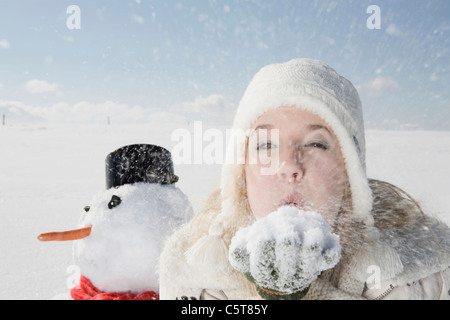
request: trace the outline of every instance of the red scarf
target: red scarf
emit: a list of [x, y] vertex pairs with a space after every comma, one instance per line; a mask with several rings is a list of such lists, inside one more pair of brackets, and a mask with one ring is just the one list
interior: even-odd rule
[[88, 279], [81, 275], [79, 284], [70, 290], [71, 296], [74, 300], [159, 300], [159, 294], [153, 291], [148, 291], [138, 294], [127, 292], [122, 293], [118, 292], [110, 293], [104, 292], [95, 287]]

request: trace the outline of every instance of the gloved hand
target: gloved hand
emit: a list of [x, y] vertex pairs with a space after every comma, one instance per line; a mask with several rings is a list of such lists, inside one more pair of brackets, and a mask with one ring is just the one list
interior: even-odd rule
[[340, 259], [341, 249], [338, 236], [331, 233], [331, 228], [318, 213], [299, 210], [294, 207], [287, 206], [281, 208], [265, 217], [256, 221], [253, 225], [238, 231], [232, 240], [229, 251], [229, 260], [234, 269], [245, 274], [248, 280], [255, 284], [259, 295], [266, 299], [284, 300], [301, 299], [307, 292], [310, 285], [322, 272], [335, 266]]

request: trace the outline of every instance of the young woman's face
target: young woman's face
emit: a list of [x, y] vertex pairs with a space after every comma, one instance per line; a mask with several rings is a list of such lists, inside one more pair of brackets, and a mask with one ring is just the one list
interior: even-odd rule
[[282, 107], [269, 111], [258, 118], [254, 124], [249, 138], [246, 159], [245, 171], [247, 192], [250, 206], [255, 217], [260, 219], [284, 205], [292, 205], [305, 210], [314, 210], [321, 214], [328, 223], [332, 224], [342, 204], [347, 178], [344, 162], [336, 136], [322, 119], [315, 114], [293, 107]]

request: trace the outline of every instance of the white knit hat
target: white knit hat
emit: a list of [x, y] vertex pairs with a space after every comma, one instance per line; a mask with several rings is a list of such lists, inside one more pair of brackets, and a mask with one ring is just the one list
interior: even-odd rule
[[[340, 144], [345, 163], [352, 196], [353, 218], [370, 226], [374, 225], [371, 213], [372, 205], [372, 195], [366, 175], [365, 160], [365, 141], [362, 109], [360, 99], [356, 90], [350, 81], [341, 76], [329, 66], [323, 62], [306, 59], [295, 59], [285, 63], [269, 65], [261, 69], [252, 79], [245, 92], [238, 107], [233, 126], [233, 131], [249, 130], [257, 118], [266, 112], [281, 106], [294, 106], [313, 113], [322, 118], [334, 132]], [[208, 255], [204, 250], [202, 256], [209, 260], [212, 267], [220, 258], [211, 258], [210, 255], [216, 255], [227, 250], [222, 245], [214, 247], [214, 243], [218, 244], [222, 233], [224, 223], [237, 202], [238, 195], [233, 190], [236, 185], [236, 179], [244, 179], [236, 176], [237, 159], [242, 159], [245, 155], [245, 142], [237, 146], [233, 145], [228, 146], [226, 161], [222, 168], [221, 183], [221, 190], [223, 195], [222, 212], [211, 225], [209, 238], [200, 239], [187, 254], [188, 261], [198, 264], [202, 262], [198, 254], [203, 251], [201, 243], [208, 244]]]
[[[247, 130], [259, 116], [270, 110], [282, 106], [294, 106], [316, 114], [324, 120], [334, 132], [339, 141], [346, 166], [351, 188], [354, 212], [368, 223], [372, 220], [371, 212], [372, 198], [366, 175], [365, 160], [365, 140], [362, 108], [358, 93], [350, 81], [336, 73], [331, 67], [320, 61], [305, 59], [295, 59], [286, 63], [269, 65], [261, 69], [254, 77], [250, 83], [239, 105], [233, 126], [233, 130]], [[222, 189], [226, 189], [233, 177], [229, 174], [232, 165], [228, 160], [223, 170], [221, 183]], [[227, 158], [245, 155], [245, 145], [237, 150], [242, 154], [232, 155], [234, 148], [229, 148]]]

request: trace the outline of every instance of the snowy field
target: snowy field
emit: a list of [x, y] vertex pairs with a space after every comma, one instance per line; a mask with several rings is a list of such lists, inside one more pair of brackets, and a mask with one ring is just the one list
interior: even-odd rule
[[[59, 294], [68, 292], [73, 277], [72, 260], [72, 243], [42, 243], [37, 240], [37, 235], [43, 232], [74, 229], [83, 210], [97, 192], [105, 188], [104, 160], [107, 154], [117, 148], [127, 144], [142, 143], [158, 144], [170, 150], [178, 143], [170, 140], [174, 127], [163, 126], [121, 125], [69, 125], [65, 126], [0, 126], [0, 251], [0, 299], [50, 299]], [[367, 169], [370, 177], [386, 180], [399, 186], [408, 192], [420, 202], [426, 211], [450, 224], [450, 132], [408, 131], [369, 131], [367, 133]], [[220, 165], [175, 165], [175, 173], [181, 177], [177, 186], [188, 195], [196, 210], [201, 208], [208, 195], [218, 184], [220, 173]]]

